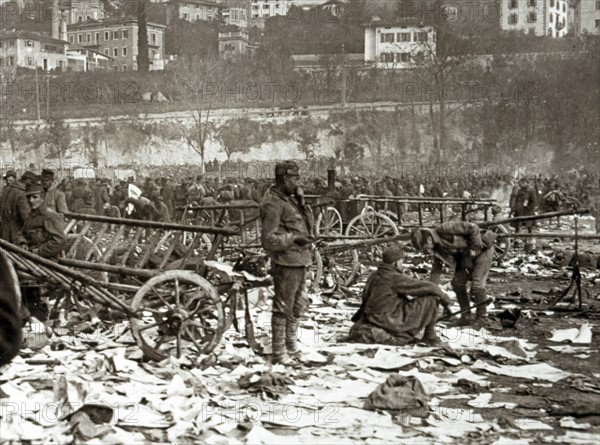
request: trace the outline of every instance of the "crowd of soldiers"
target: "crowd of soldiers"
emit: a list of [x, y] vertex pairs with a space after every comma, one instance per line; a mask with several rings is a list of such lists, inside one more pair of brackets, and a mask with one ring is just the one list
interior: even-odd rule
[[[509, 199], [511, 216], [527, 216], [539, 210], [557, 210], [566, 204], [591, 207], [597, 218], [597, 207], [592, 197], [598, 196], [598, 176], [585, 175], [564, 180], [548, 177], [521, 178], [515, 185], [510, 177], [501, 175], [471, 176], [453, 182], [431, 178], [385, 178], [345, 177], [331, 184], [320, 178], [303, 178], [297, 165], [289, 161], [276, 165], [274, 185], [272, 179], [227, 179], [223, 182], [200, 175], [180, 177], [154, 175], [137, 182], [132, 179], [116, 182], [101, 178], [91, 180], [68, 178], [58, 181], [54, 171], [45, 169], [38, 175], [28, 170], [19, 176], [13, 171], [6, 172], [0, 196], [0, 238], [43, 258], [57, 259], [66, 246], [65, 216], [68, 212], [168, 222], [177, 221], [188, 206], [253, 201], [261, 203], [262, 241], [271, 258], [275, 290], [272, 319], [273, 362], [289, 365], [302, 361], [296, 336], [299, 321], [306, 311], [308, 303], [305, 284], [306, 268], [311, 261], [308, 250], [314, 239], [314, 220], [310, 206], [306, 205], [305, 194], [323, 195], [343, 199], [358, 195], [484, 198], [497, 196]], [[430, 254], [434, 260], [430, 281], [414, 280], [402, 272], [403, 247], [395, 246], [385, 252], [379, 269], [370, 275], [363, 293], [363, 305], [355, 317], [349, 339], [365, 343], [405, 344], [416, 341], [436, 344], [434, 327], [440, 303], [448, 313], [451, 300], [438, 286], [442, 265], [453, 267], [455, 273], [451, 283], [461, 309], [460, 326], [486, 324], [486, 280], [491, 264], [494, 236], [468, 221], [451, 221], [434, 228], [414, 230], [410, 241], [416, 250]], [[28, 295], [23, 295], [24, 306], [34, 310], [39, 302], [27, 302]], [[523, 227], [531, 231], [531, 224], [517, 224], [516, 231]], [[38, 308], [43, 320], [48, 310]], [[471, 319], [471, 308], [476, 309], [475, 320]]]
[[[28, 211], [28, 205], [25, 199], [16, 199], [24, 194], [27, 184], [38, 183], [43, 187], [44, 203], [47, 208], [62, 214], [67, 212], [167, 222], [177, 222], [181, 220], [183, 210], [190, 205], [210, 205], [240, 201], [260, 201], [272, 183], [272, 178], [253, 179], [249, 178], [227, 178], [221, 181], [217, 178], [201, 174], [191, 174], [189, 168], [183, 171], [187, 175], [177, 176], [172, 173], [162, 177], [159, 171], [137, 181], [131, 178], [124, 182], [105, 178], [84, 179], [64, 178], [59, 182], [52, 170], [44, 169], [39, 176], [27, 170], [19, 179], [14, 171], [8, 171], [4, 176], [4, 188], [0, 202], [0, 215], [5, 215], [3, 219], [14, 220], [15, 224], [4, 224], [4, 231], [22, 226]], [[375, 196], [490, 198], [508, 202], [512, 216], [524, 216], [537, 212], [556, 211], [568, 205], [575, 207], [588, 207], [597, 212], [597, 202], [600, 191], [598, 175], [568, 176], [564, 178], [554, 176], [522, 178], [515, 183], [509, 174], [471, 175], [451, 180], [446, 178], [401, 176], [394, 178], [388, 176], [372, 178], [354, 176], [338, 178], [331, 190], [325, 178], [303, 178], [303, 190], [308, 195], [330, 196], [336, 199], [345, 199], [360, 195]], [[136, 195], [130, 192], [132, 184], [140, 193]], [[14, 239], [6, 233], [2, 233], [2, 239]], [[133, 212], [126, 212], [127, 206], [133, 206]], [[532, 225], [524, 225], [528, 230]]]

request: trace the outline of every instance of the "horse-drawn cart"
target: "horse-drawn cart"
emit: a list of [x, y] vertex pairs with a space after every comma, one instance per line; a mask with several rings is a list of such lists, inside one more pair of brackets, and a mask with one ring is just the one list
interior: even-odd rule
[[[0, 239], [0, 250], [13, 264], [22, 283], [42, 283], [57, 290], [54, 294], [62, 304], [72, 303], [82, 310], [86, 308], [102, 313], [108, 309], [129, 320], [129, 329], [146, 357], [155, 360], [185, 353], [207, 354], [218, 345], [224, 332], [235, 319], [235, 311], [240, 293], [252, 287], [269, 285], [269, 279], [245, 279], [249, 274], [227, 274], [217, 268], [210, 267], [210, 262], [224, 237], [237, 235], [238, 230], [228, 227], [202, 227], [85, 215], [68, 214], [70, 221], [67, 226], [68, 241], [65, 256], [55, 261], [42, 258]], [[211, 249], [206, 251], [202, 240], [207, 236], [211, 237]], [[184, 233], [193, 235], [187, 245], [182, 242]]]

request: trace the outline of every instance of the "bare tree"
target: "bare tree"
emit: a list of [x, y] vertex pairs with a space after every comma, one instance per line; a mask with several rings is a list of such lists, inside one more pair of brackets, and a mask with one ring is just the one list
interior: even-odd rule
[[189, 147], [199, 155], [201, 172], [205, 172], [205, 151], [209, 134], [214, 131], [214, 126], [211, 122], [211, 111], [219, 93], [226, 83], [229, 77], [222, 61], [209, 58], [205, 59], [186, 57], [178, 61], [173, 67], [172, 72], [175, 89], [179, 99], [185, 103], [188, 110], [186, 114], [187, 119], [177, 119], [181, 134], [185, 139]]

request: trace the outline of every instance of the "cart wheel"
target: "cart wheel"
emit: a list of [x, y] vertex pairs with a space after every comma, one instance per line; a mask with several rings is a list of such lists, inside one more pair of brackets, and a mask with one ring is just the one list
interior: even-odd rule
[[205, 279], [190, 271], [172, 270], [162, 273], [148, 280], [136, 293], [131, 303], [132, 313], [130, 323], [133, 336], [147, 358], [157, 361], [163, 360], [170, 355], [180, 356], [185, 351], [195, 354], [208, 354], [219, 344], [224, 331], [224, 314], [222, 304], [215, 288]]
[[334, 287], [340, 286], [343, 287], [347, 287], [353, 284], [358, 277], [360, 268], [358, 251], [353, 249], [322, 256], [322, 275], [325, 282], [330, 276]]
[[[399, 234], [399, 230], [396, 224], [390, 217], [378, 212], [365, 212], [352, 219], [348, 225], [346, 232], [346, 236], [359, 236], [374, 239], [394, 236]], [[359, 259], [361, 263], [365, 263], [373, 265], [381, 260], [383, 251], [390, 246], [388, 243], [368, 247], [364, 253], [359, 253]]]
[[[496, 242], [495, 247], [494, 260], [498, 261], [502, 260], [512, 248], [513, 243], [513, 239], [509, 237], [498, 238], [497, 244]], [[507, 226], [502, 224], [496, 226], [492, 229], [496, 234], [501, 235], [508, 235], [511, 233]]]
[[343, 225], [342, 218], [340, 214], [336, 208], [332, 207], [327, 207], [324, 211], [319, 213], [315, 225], [317, 235], [341, 235], [343, 232]]

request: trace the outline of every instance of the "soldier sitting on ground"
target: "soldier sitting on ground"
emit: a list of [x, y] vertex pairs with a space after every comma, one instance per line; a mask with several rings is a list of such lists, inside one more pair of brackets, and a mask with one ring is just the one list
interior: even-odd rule
[[350, 330], [350, 341], [362, 343], [405, 345], [419, 341], [434, 345], [439, 344], [434, 329], [438, 316], [438, 303], [448, 311], [452, 300], [434, 283], [413, 278], [402, 272], [403, 250], [399, 247], [392, 247], [383, 252], [383, 260], [378, 269], [369, 276], [362, 295], [362, 306], [352, 319], [355, 323]]

